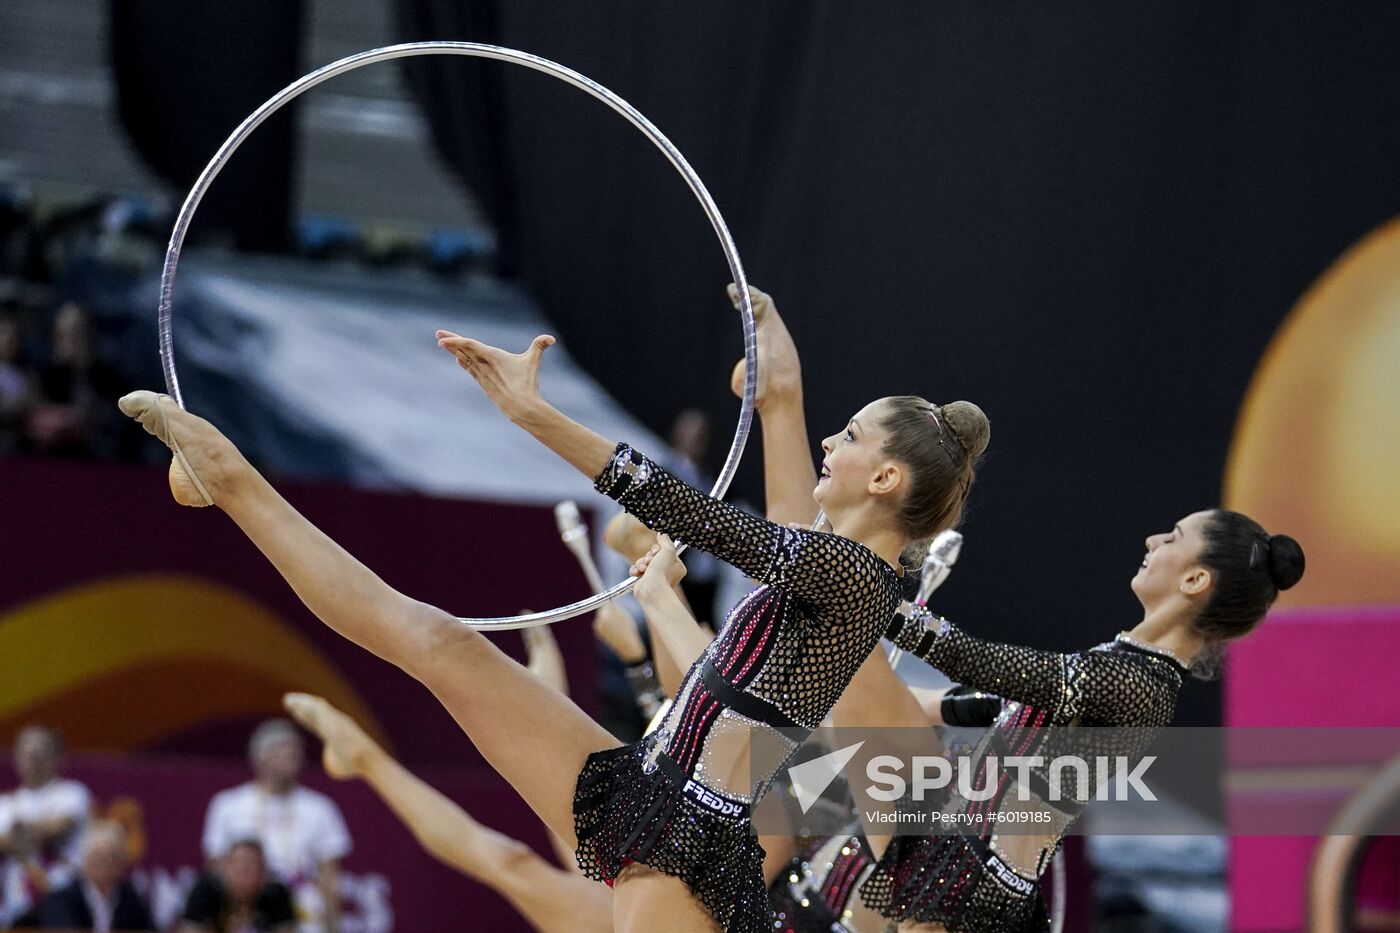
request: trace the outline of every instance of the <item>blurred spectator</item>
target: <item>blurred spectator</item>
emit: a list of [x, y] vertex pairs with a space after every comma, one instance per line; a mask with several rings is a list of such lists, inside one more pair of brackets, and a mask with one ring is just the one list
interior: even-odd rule
[[260, 724], [250, 740], [249, 756], [255, 780], [217, 794], [210, 804], [204, 828], [203, 847], [208, 860], [223, 860], [236, 842], [254, 838], [260, 842], [271, 874], [292, 889], [300, 916], [306, 920], [300, 930], [336, 933], [340, 914], [339, 885], [339, 862], [351, 849], [351, 840], [341, 813], [330, 799], [297, 783], [305, 758], [301, 735], [289, 720], [275, 719]]
[[28, 275], [35, 282], [60, 283], [81, 258], [95, 256], [102, 231], [102, 219], [108, 199], [102, 196], [95, 196], [76, 202], [54, 204], [37, 212], [43, 216], [36, 231], [35, 255], [29, 264]]
[[213, 931], [221, 933], [290, 933], [295, 929], [295, 913], [291, 890], [284, 885], [269, 879], [262, 844], [255, 839], [245, 839], [234, 843], [222, 859], [216, 872], [208, 872], [201, 876], [190, 893], [184, 912], [182, 932]]
[[48, 894], [38, 907], [20, 919], [16, 926], [99, 931], [156, 930], [148, 905], [126, 878], [130, 863], [124, 831], [115, 822], [99, 821], [92, 824], [80, 839], [81, 874], [77, 880]]
[[89, 315], [79, 304], [69, 301], [60, 308], [54, 318], [50, 356], [39, 368], [39, 401], [29, 416], [28, 435], [37, 452], [60, 456], [111, 456], [115, 454], [118, 423], [114, 400], [120, 396], [122, 381], [110, 365], [96, 357]]
[[0, 189], [0, 277], [18, 277], [26, 274], [35, 236], [32, 213], [33, 207], [32, 199], [27, 191], [6, 187]]
[[20, 448], [24, 422], [35, 400], [34, 375], [21, 362], [21, 329], [18, 315], [7, 311], [0, 315], [0, 454], [12, 453]]
[[83, 784], [58, 777], [64, 750], [60, 735], [44, 726], [30, 725], [21, 730], [14, 745], [14, 761], [22, 785], [4, 798], [5, 804], [0, 810], [0, 845], [7, 856], [3, 865], [3, 895], [0, 899], [0, 922], [11, 919], [36, 903], [45, 892], [69, 883], [78, 873], [78, 843], [91, 809], [91, 796]]

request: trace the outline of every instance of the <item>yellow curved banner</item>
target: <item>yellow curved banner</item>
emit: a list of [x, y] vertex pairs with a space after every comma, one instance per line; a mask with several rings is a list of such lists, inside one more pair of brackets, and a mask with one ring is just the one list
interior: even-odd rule
[[1400, 603], [1400, 223], [1398, 219], [1370, 234], [1342, 256], [1301, 299], [1270, 346], [1252, 382], [1235, 433], [1226, 473], [1226, 505], [1257, 517], [1269, 530], [1290, 533], [1302, 542], [1309, 562], [1303, 583], [1279, 601], [1289, 606]]
[[11, 675], [0, 679], [0, 736], [11, 734], [25, 722], [40, 721], [58, 727], [76, 748], [137, 751], [203, 723], [227, 717], [278, 714], [282, 693], [295, 689], [321, 695], [359, 721], [382, 745], [386, 741], [381, 727], [359, 695], [312, 643], [263, 606], [224, 585], [187, 575], [133, 575], [91, 582], [31, 602], [0, 615], [0, 655]]

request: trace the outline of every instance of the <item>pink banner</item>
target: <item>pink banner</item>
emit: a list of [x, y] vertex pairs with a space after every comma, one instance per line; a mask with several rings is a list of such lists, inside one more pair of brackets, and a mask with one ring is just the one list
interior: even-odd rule
[[[1225, 681], [1225, 722], [1231, 727], [1400, 727], [1400, 694], [1392, 688], [1400, 681], [1400, 606], [1344, 606], [1275, 611], [1254, 634], [1231, 649]], [[1358, 788], [1348, 775], [1366, 773], [1359, 765], [1380, 765], [1391, 745], [1334, 747], [1321, 739], [1306, 746], [1257, 750], [1241, 742], [1227, 748], [1227, 763], [1236, 788], [1227, 795], [1227, 810], [1232, 818], [1245, 819], [1249, 813], [1287, 808], [1319, 810], [1323, 824]], [[1295, 931], [1306, 929], [1306, 880], [1318, 838], [1289, 836], [1233, 838], [1230, 863], [1232, 931]], [[1394, 907], [1397, 851], [1392, 838], [1373, 848], [1363, 867], [1358, 895], [1362, 903], [1378, 898]]]

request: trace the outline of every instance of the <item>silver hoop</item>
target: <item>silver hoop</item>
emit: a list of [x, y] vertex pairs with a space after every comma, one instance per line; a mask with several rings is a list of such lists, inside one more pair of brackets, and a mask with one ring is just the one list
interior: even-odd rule
[[[174, 357], [171, 313], [174, 281], [180, 252], [195, 210], [210, 185], [236, 150], [263, 121], [300, 94], [339, 74], [381, 61], [426, 55], [460, 55], [514, 63], [553, 76], [591, 95], [623, 116], [657, 146], [683, 178], [703, 208], [720, 241], [730, 269], [731, 280], [738, 286], [746, 365], [746, 377], [739, 419], [730, 450], [710, 494], [721, 498], [729, 487], [752, 426], [757, 376], [757, 348], [755, 322], [746, 277], [732, 237], [718, 209], [701, 180], [674, 145], [648, 119], [616, 94], [581, 74], [556, 63], [525, 52], [479, 43], [438, 41], [400, 44], [371, 50], [344, 58], [298, 79], [262, 104], [233, 131], [208, 163], [189, 192], [176, 219], [163, 264], [158, 311], [159, 350], [168, 394], [184, 409]], [[606, 591], [577, 602], [548, 611], [508, 617], [480, 618], [458, 617], [461, 622], [483, 630], [506, 630], [547, 624], [580, 615], [626, 592], [634, 582], [630, 577]]]

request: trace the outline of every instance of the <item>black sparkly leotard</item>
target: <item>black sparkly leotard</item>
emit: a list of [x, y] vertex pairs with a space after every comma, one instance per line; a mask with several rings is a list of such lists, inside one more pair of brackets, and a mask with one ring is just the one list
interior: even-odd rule
[[[918, 606], [903, 609], [888, 633], [895, 643], [965, 685], [1004, 697], [1001, 712], [971, 757], [972, 788], [985, 788], [987, 755], [1043, 756], [1047, 762], [1062, 754], [1137, 758], [1159, 729], [1169, 724], [1188, 668], [1169, 652], [1122, 637], [1079, 653], [1064, 654], [979, 640]], [[1064, 833], [1097, 789], [1092, 772], [1087, 782], [1075, 782], [1072, 770], [1056, 776], [1068, 778], [1055, 795], [1046, 768], [1037, 768], [1026, 774], [1030, 802], [1017, 801], [1017, 782], [1011, 771], [1002, 774], [993, 796], [983, 802], [965, 799], [952, 789], [939, 809], [969, 816], [941, 835], [895, 836], [861, 891], [865, 904], [897, 921], [939, 922], [954, 933], [1018, 933], [1050, 929], [1038, 882]], [[1033, 869], [1009, 855], [1011, 822], [997, 822], [1011, 810], [1030, 808], [1047, 819], [1034, 830], [1038, 851]], [[1105, 728], [1048, 729], [1070, 725]], [[1026, 827], [1014, 830], [1024, 839]]]
[[836, 933], [849, 930], [852, 904], [860, 887], [874, 868], [874, 860], [861, 832], [858, 820], [840, 834], [813, 838], [770, 885], [770, 898], [774, 912], [773, 933]]
[[638, 743], [591, 755], [579, 777], [574, 801], [579, 865], [588, 876], [610, 882], [629, 861], [681, 878], [727, 931], [771, 932], [772, 917], [761, 872], [762, 851], [752, 831], [748, 808], [765, 786], [764, 774], [756, 782], [732, 777], [735, 749], [746, 749], [751, 730], [765, 730], [795, 750], [802, 735], [818, 726], [885, 631], [902, 595], [897, 571], [864, 546], [840, 536], [792, 529], [756, 518], [689, 486], [622, 443], [594, 485], [651, 528], [725, 560], [761, 583], [732, 609], [715, 639], [686, 674], [671, 710], [658, 728]]
[[[860, 906], [859, 890], [875, 869], [875, 859], [866, 840], [860, 819], [857, 815], [848, 826], [836, 835], [812, 837], [769, 886], [769, 894], [774, 913], [774, 933], [870, 933], [869, 927], [855, 928], [855, 912]], [[946, 725], [985, 728], [991, 726], [1001, 711], [1002, 698], [958, 684], [945, 694], [941, 703], [941, 718]]]

